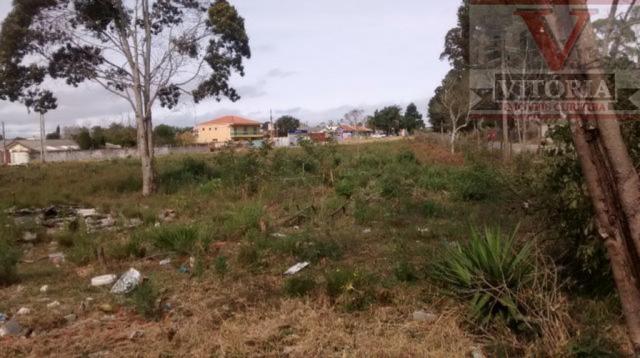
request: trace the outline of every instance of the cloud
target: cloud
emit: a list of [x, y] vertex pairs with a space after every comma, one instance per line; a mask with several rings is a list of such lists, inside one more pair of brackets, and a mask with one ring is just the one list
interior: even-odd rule
[[275, 68], [271, 70], [266, 74], [267, 79], [268, 78], [286, 78], [292, 76], [296, 74], [296, 72], [292, 71], [285, 71], [278, 68]]

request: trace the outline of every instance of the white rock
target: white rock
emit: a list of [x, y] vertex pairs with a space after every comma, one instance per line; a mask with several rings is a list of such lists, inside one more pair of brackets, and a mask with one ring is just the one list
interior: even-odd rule
[[43, 293], [44, 293], [48, 292], [49, 288], [49, 286], [48, 285], [44, 285], [40, 288], [40, 292]]
[[308, 262], [301, 262], [289, 268], [284, 274], [285, 275], [294, 275], [301, 271], [305, 268], [309, 266], [311, 264]]
[[23, 307], [19, 309], [16, 314], [19, 315], [28, 315], [32, 312], [31, 311], [29, 308]]
[[91, 286], [98, 287], [104, 286], [111, 285], [116, 281], [117, 277], [117, 276], [113, 274], [108, 274], [110, 275], [104, 275], [95, 277], [91, 279]]
[[64, 253], [58, 252], [59, 253], [54, 253], [49, 255], [49, 259], [54, 265], [58, 266], [64, 263], [65, 261], [65, 257]]

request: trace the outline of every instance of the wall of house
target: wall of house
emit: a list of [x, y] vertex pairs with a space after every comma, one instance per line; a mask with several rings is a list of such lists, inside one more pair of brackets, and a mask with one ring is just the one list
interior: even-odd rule
[[197, 143], [204, 144], [215, 142], [221, 143], [231, 141], [231, 127], [227, 125], [222, 126], [216, 125], [204, 125], [202, 126], [197, 126]]

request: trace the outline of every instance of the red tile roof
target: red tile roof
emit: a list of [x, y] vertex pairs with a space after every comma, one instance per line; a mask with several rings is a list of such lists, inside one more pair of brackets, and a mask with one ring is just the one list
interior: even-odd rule
[[206, 125], [260, 125], [259, 122], [240, 117], [236, 116], [224, 116], [207, 122], [201, 123], [200, 122], [199, 126]]
[[373, 132], [373, 130], [363, 126], [354, 126], [342, 124], [338, 127], [340, 128], [344, 131], [349, 132]]

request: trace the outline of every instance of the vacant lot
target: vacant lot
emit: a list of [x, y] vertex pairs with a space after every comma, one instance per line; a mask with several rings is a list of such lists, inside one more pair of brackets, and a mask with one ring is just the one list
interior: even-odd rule
[[[530, 189], [516, 164], [506, 167], [494, 163], [490, 154], [468, 151], [466, 155], [453, 155], [424, 138], [399, 142], [343, 146], [308, 146], [298, 149], [167, 157], [159, 160], [161, 193], [151, 198], [140, 197], [139, 163], [133, 160], [98, 163], [75, 163], [0, 169], [0, 234], [6, 246], [21, 253], [17, 271], [0, 290], [0, 311], [20, 324], [20, 335], [0, 338], [0, 356], [354, 356], [432, 356], [436, 357], [549, 355], [624, 354], [626, 343], [616, 298], [568, 297], [538, 244], [527, 260], [539, 262], [535, 283], [520, 292], [533, 309], [515, 297], [515, 311], [528, 313], [526, 318], [513, 314], [505, 300], [489, 308], [493, 321], [483, 323], [471, 309], [464, 290], [455, 290], [432, 276], [432, 266], [469, 238], [471, 229], [500, 228], [506, 238], [519, 225], [514, 248], [544, 239], [546, 228], [527, 197]], [[108, 287], [91, 287], [91, 277], [123, 273], [133, 267], [144, 275], [145, 281], [128, 295], [111, 294]], [[310, 265], [293, 276], [282, 275], [290, 266], [305, 261]], [[28, 309], [27, 314], [16, 314], [22, 308]], [[584, 332], [598, 331], [595, 338]]]

